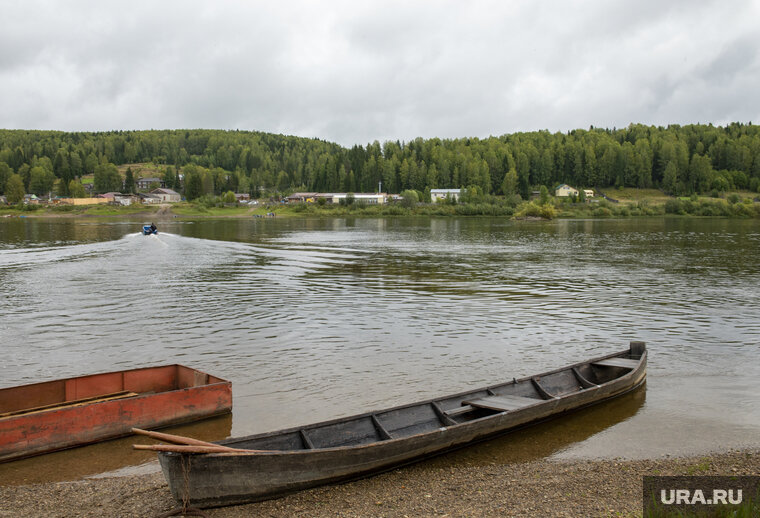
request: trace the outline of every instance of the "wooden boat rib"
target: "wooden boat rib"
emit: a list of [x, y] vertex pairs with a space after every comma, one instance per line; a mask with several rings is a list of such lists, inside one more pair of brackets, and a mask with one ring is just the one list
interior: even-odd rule
[[167, 365], [84, 376], [0, 389], [0, 462], [12, 460], [76, 446], [129, 435], [132, 427], [157, 428], [184, 423], [230, 412], [232, 403], [230, 382], [182, 365]]
[[236, 451], [191, 454], [192, 448], [160, 452], [159, 459], [170, 489], [177, 500], [198, 507], [211, 507], [243, 503], [271, 498], [302, 489], [362, 477], [498, 435], [520, 426], [621, 395], [643, 385], [646, 374], [646, 348], [644, 342], [632, 342], [627, 350], [534, 376], [431, 400], [290, 429], [226, 440], [218, 443]]

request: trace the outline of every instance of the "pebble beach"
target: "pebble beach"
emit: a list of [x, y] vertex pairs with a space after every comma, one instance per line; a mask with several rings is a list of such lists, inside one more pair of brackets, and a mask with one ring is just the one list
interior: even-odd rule
[[[434, 462], [424, 462], [358, 481], [304, 491], [277, 499], [239, 506], [203, 510], [209, 518], [276, 517], [474, 517], [641, 517], [642, 476], [647, 475], [760, 475], [760, 449], [745, 449], [690, 457], [641, 460], [618, 459], [558, 461], [546, 459], [510, 464], [442, 466]], [[123, 477], [86, 479], [77, 481], [0, 487], [0, 518], [45, 517], [75, 518], [82, 517], [156, 517], [177, 508], [161, 473]]]

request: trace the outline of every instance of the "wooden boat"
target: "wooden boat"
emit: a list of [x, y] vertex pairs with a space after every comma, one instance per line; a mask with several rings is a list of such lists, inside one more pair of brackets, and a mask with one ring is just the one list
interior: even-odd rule
[[629, 349], [613, 354], [530, 377], [516, 379], [497, 385], [398, 407], [296, 428], [222, 441], [216, 444], [187, 440], [188, 446], [152, 445], [143, 447], [158, 450], [162, 469], [174, 497], [197, 507], [213, 507], [262, 500], [306, 488], [362, 477], [498, 435], [520, 426], [621, 395], [643, 385], [646, 374], [646, 350], [644, 342], [631, 342]]
[[232, 404], [230, 382], [191, 368], [179, 365], [169, 365], [84, 376], [0, 389], [0, 462], [39, 454], [128, 435], [132, 427], [157, 428], [184, 423], [230, 412]]

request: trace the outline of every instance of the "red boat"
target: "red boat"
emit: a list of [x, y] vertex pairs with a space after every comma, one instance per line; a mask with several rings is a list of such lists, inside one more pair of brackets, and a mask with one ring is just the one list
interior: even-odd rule
[[185, 423], [231, 412], [232, 405], [231, 382], [182, 365], [168, 365], [84, 376], [0, 389], [0, 462], [12, 460], [129, 435], [132, 427], [153, 429]]

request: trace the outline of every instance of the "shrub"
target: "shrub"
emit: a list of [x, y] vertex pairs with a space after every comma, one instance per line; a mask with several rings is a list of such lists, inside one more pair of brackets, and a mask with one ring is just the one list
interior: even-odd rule
[[611, 210], [607, 207], [601, 206], [593, 210], [592, 215], [595, 217], [609, 217], [613, 215]]
[[419, 196], [416, 190], [406, 190], [401, 193], [402, 200], [401, 202], [403, 206], [408, 207], [412, 207], [419, 202]]
[[505, 203], [510, 206], [514, 208], [518, 206], [523, 201], [520, 195], [518, 194], [511, 194], [505, 197]]
[[453, 211], [449, 211], [448, 214], [452, 214], [468, 216], [510, 216], [514, 214], [514, 210], [512, 207], [504, 205], [497, 205], [486, 203], [469, 203], [467, 204], [462, 204], [452, 207]]
[[391, 215], [404, 215], [405, 211], [403, 207], [396, 205], [392, 205], [387, 208], [386, 214]]
[[79, 210], [78, 206], [70, 204], [58, 204], [60, 205], [55, 205], [50, 207], [50, 210], [54, 212], [74, 212], [78, 210]]
[[668, 199], [665, 204], [665, 214], [680, 214], [682, 210], [682, 205], [680, 199]]
[[557, 216], [557, 209], [552, 205], [542, 205], [534, 200], [533, 202], [529, 202], [522, 204], [514, 215], [515, 219], [530, 218], [553, 219]]
[[28, 203], [30, 204], [24, 204], [23, 202], [19, 202], [17, 208], [25, 212], [33, 212], [38, 210], [42, 207], [40, 205], [36, 204]]
[[755, 212], [752, 206], [740, 203], [732, 205], [733, 215], [736, 217], [746, 218], [750, 218], [755, 216]]
[[218, 198], [215, 195], [207, 194], [193, 200], [193, 203], [199, 208], [209, 208], [214, 207], [218, 205], [222, 205]]

